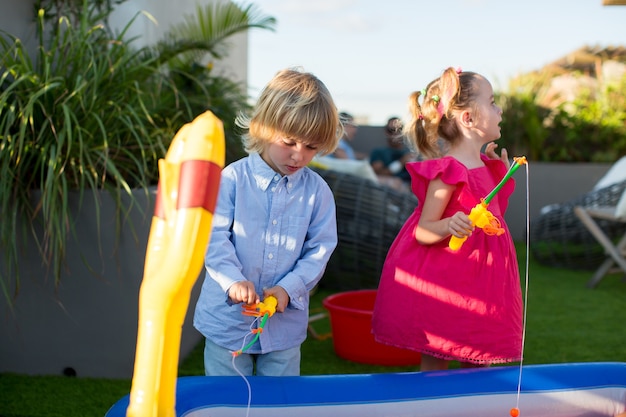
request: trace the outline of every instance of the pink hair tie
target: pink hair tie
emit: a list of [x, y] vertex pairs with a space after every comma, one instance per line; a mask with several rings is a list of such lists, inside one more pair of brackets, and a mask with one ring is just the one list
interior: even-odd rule
[[458, 74], [461, 74], [462, 73], [462, 69], [463, 68], [459, 67], [456, 69], [456, 73]]
[[444, 113], [443, 108], [443, 104], [441, 101], [440, 97], [438, 95], [434, 95], [430, 98], [436, 103], [437, 103], [437, 111], [440, 117], [443, 117]]

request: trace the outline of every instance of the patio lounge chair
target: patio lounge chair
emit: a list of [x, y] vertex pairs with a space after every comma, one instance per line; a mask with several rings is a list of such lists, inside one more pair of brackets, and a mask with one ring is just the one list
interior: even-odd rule
[[[540, 263], [546, 266], [593, 270], [597, 269], [607, 261], [607, 249], [597, 238], [598, 229], [611, 242], [618, 242], [626, 233], [626, 223], [615, 213], [611, 216], [597, 216], [599, 211], [607, 212], [607, 207], [617, 208], [626, 188], [626, 179], [604, 186], [606, 182], [601, 182], [602, 186], [566, 202], [547, 206], [540, 216], [532, 220], [530, 230], [531, 252], [534, 258]], [[592, 217], [594, 226], [590, 230], [588, 223], [582, 222], [576, 212], [586, 214]], [[591, 230], [597, 232], [595, 236]]]
[[587, 286], [591, 288], [595, 287], [606, 274], [612, 272], [617, 267], [618, 273], [620, 269], [626, 275], [626, 230], [621, 238], [615, 239], [611, 238], [599, 224], [600, 221], [612, 222], [626, 224], [626, 191], [622, 191], [622, 195], [615, 206], [595, 206], [591, 207], [577, 206], [574, 207], [574, 212], [587, 229], [604, 249], [606, 254], [606, 258], [596, 271]]

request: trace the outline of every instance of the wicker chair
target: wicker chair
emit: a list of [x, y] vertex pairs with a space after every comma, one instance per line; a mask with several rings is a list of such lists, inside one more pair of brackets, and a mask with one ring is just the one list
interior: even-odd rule
[[[575, 206], [589, 207], [606, 206], [615, 206], [626, 188], [626, 181], [621, 181], [603, 188], [597, 189], [561, 204], [551, 205], [538, 217], [532, 220], [530, 231], [531, 252], [534, 258], [540, 263], [547, 266], [592, 270], [597, 268], [606, 258], [605, 250], [574, 213]], [[626, 223], [615, 222], [608, 220], [598, 220], [598, 224], [608, 237], [613, 240], [619, 239], [626, 231]]]
[[405, 221], [417, 205], [417, 198], [410, 192], [400, 192], [392, 188], [375, 183], [365, 178], [336, 171], [314, 168], [327, 181], [335, 196], [337, 212], [338, 245], [329, 262], [325, 276], [320, 283], [320, 287], [336, 290], [370, 289], [377, 288], [383, 264], [389, 248]]

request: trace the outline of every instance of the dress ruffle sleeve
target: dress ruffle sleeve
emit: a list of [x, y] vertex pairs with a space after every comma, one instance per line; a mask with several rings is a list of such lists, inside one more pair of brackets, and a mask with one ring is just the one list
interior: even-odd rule
[[418, 199], [418, 201], [424, 201], [430, 181], [440, 177], [444, 183], [457, 186], [458, 192], [458, 202], [464, 207], [470, 209], [479, 202], [468, 190], [469, 180], [467, 171], [463, 165], [453, 157], [445, 157], [439, 159], [429, 160], [407, 164], [407, 169], [411, 175], [412, 190]]
[[[458, 203], [469, 210], [480, 202], [470, 191], [469, 187], [470, 183], [468, 175], [468, 171], [459, 161], [452, 157], [444, 157], [438, 159], [416, 162], [407, 164], [407, 169], [411, 176], [412, 182], [412, 190], [418, 199], [418, 201], [424, 201], [429, 184], [429, 182], [437, 178], [441, 178], [444, 183], [457, 186], [459, 190]], [[489, 159], [486, 155], [482, 154], [481, 157], [487, 168], [494, 176], [494, 180], [497, 184], [507, 173], [507, 168], [501, 161]], [[506, 182], [496, 196], [503, 213], [506, 209], [509, 198], [513, 192], [515, 187], [513, 178]]]

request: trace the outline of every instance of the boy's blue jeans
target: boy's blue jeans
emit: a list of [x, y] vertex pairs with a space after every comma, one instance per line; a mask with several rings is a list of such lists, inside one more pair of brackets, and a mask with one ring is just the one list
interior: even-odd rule
[[245, 376], [257, 375], [260, 376], [296, 376], [300, 375], [300, 363], [301, 357], [300, 346], [285, 350], [279, 351], [275, 351], [263, 354], [250, 354], [244, 353], [234, 358], [234, 366], [232, 351], [217, 345], [208, 339], [205, 339], [204, 357], [205, 375], [210, 376], [234, 376], [239, 375], [238, 370]]

